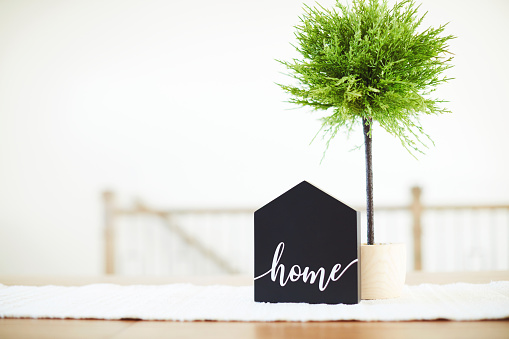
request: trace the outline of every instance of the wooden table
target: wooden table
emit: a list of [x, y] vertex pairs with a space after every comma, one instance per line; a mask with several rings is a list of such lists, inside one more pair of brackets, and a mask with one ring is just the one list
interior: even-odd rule
[[[509, 320], [461, 322], [445, 321], [385, 322], [310, 322], [306, 323], [286, 322], [265, 323], [259, 322], [188, 322], [124, 320], [120, 321], [96, 320], [9, 319], [0, 319], [0, 339], [15, 338], [112, 338], [116, 339], [135, 338], [237, 338], [245, 339], [258, 338], [363, 338], [391, 339], [406, 338], [418, 339], [423, 338], [484, 338], [488, 339], [509, 338]], [[83, 285], [93, 283], [142, 284], [163, 284], [179, 282], [190, 282], [204, 285], [216, 283], [235, 285], [250, 284], [252, 280], [248, 277], [215, 277], [187, 278], [124, 277], [107, 276], [98, 278], [84, 277], [0, 277], [0, 283], [7, 285]], [[509, 280], [509, 271], [499, 271], [495, 272], [439, 273], [410, 272], [407, 276], [407, 284], [432, 283], [449, 283], [458, 282], [485, 283], [495, 280]]]

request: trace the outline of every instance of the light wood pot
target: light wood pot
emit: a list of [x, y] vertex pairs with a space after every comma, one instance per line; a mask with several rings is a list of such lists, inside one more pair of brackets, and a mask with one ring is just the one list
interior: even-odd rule
[[361, 299], [382, 299], [395, 298], [400, 296], [405, 282], [406, 272], [406, 248], [404, 243], [390, 243], [389, 244], [361, 245], [361, 257], [360, 261], [361, 273]]

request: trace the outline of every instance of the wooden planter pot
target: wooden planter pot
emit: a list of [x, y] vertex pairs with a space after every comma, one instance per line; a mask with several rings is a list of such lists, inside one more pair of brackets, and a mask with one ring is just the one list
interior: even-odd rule
[[400, 296], [405, 282], [406, 272], [406, 248], [404, 243], [394, 243], [392, 244], [377, 244], [373, 245], [361, 244], [361, 258], [360, 262], [361, 270], [361, 299], [382, 299], [395, 298]]

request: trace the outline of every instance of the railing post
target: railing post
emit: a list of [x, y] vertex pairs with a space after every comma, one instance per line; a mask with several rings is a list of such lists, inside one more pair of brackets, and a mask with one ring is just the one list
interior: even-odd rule
[[106, 190], [103, 194], [104, 216], [104, 244], [105, 274], [115, 274], [114, 237], [114, 222], [115, 204], [114, 193]]
[[421, 221], [423, 208], [421, 200], [422, 189], [416, 186], [411, 188], [412, 194], [412, 199], [411, 210], [413, 217], [413, 225], [412, 229], [413, 237], [413, 248], [414, 266], [414, 270], [418, 271], [422, 270], [422, 225]]

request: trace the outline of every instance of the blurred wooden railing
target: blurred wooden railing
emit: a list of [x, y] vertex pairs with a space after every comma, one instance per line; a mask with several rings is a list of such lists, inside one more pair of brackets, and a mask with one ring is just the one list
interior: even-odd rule
[[[509, 211], [509, 205], [423, 205], [421, 198], [422, 192], [422, 188], [418, 187], [412, 187], [411, 191], [412, 193], [412, 202], [409, 208], [412, 214], [413, 251], [414, 269], [417, 270], [422, 270], [422, 243], [423, 221], [422, 221], [424, 212], [431, 211], [477, 211], [484, 210], [488, 211], [501, 210]], [[455, 239], [451, 239], [451, 241], [455, 241]], [[509, 224], [505, 226], [509, 227]]]
[[219, 214], [223, 215], [248, 214], [253, 214], [256, 209], [248, 208], [235, 208], [229, 209], [225, 208], [191, 209], [182, 209], [160, 210], [149, 208], [139, 201], [131, 208], [120, 208], [116, 206], [115, 197], [114, 193], [109, 191], [104, 191], [103, 196], [105, 211], [105, 274], [116, 274], [115, 263], [115, 256], [116, 252], [115, 245], [115, 219], [121, 216], [138, 215], [138, 214], [153, 215], [159, 217], [164, 223], [169, 230], [179, 237], [189, 246], [194, 248], [203, 255], [213, 261], [227, 273], [239, 273], [235, 268], [231, 267], [230, 263], [226, 260], [217, 255], [215, 251], [201, 242], [195, 237], [190, 234], [183, 228], [173, 221], [176, 216], [189, 215], [212, 215]]
[[[162, 210], [149, 208], [140, 202], [129, 208], [122, 208], [116, 205], [115, 197], [113, 192], [104, 192], [103, 197], [105, 212], [105, 273], [110, 274], [119, 273], [115, 266], [116, 262], [115, 234], [116, 230], [115, 224], [119, 217], [146, 215], [157, 217], [163, 222], [167, 230], [174, 236], [179, 238], [182, 242], [213, 262], [225, 273], [238, 273], [239, 269], [223, 256], [218, 254], [217, 249], [201, 240], [179, 224], [179, 218], [186, 216], [198, 216], [202, 215], [217, 216], [222, 215], [233, 216], [237, 215], [252, 216], [255, 208], [209, 209], [176, 209]], [[423, 217], [425, 213], [434, 212], [487, 211], [503, 210], [509, 216], [509, 205], [424, 205], [421, 198], [423, 190], [419, 187], [412, 187], [411, 192], [411, 200], [408, 205], [394, 206], [379, 206], [375, 207], [375, 213], [397, 213], [402, 212], [411, 214], [410, 223], [405, 226], [409, 232], [410, 249], [411, 269], [419, 271], [423, 269], [423, 230], [424, 224]], [[365, 212], [365, 208], [358, 208], [360, 212]], [[509, 230], [509, 221], [504, 227]], [[509, 231], [505, 232], [509, 237]], [[506, 246], [509, 239], [506, 238]], [[450, 239], [452, 243], [456, 239]]]

